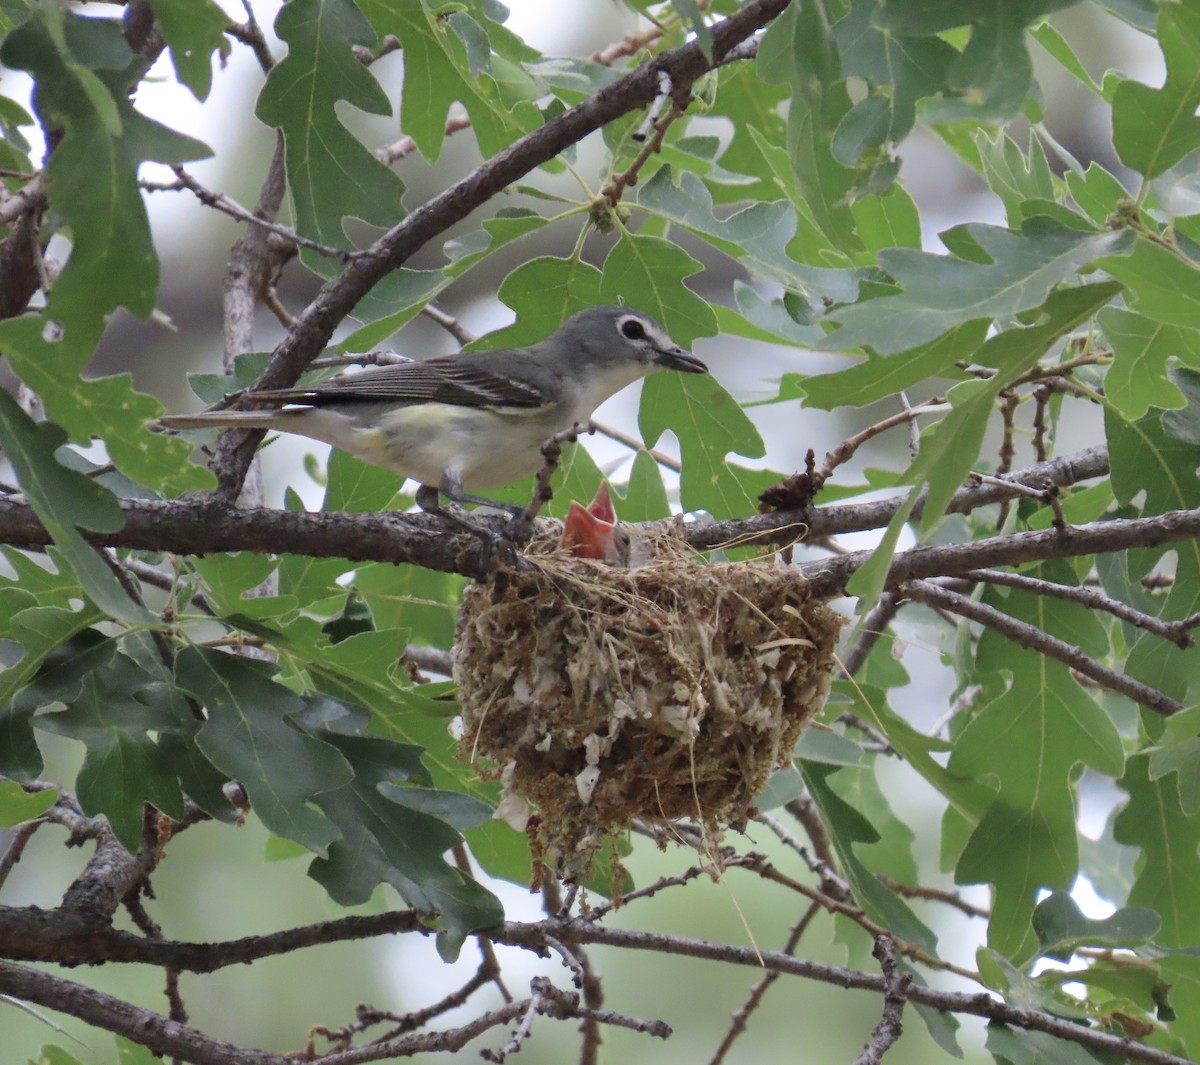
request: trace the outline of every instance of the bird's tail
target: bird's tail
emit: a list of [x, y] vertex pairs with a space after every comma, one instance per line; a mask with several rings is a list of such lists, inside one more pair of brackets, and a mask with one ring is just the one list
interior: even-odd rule
[[301, 413], [301, 411], [263, 410], [261, 411], [215, 411], [176, 415], [166, 415], [159, 418], [155, 424], [158, 429], [179, 430], [213, 428], [263, 429], [282, 428], [281, 423], [287, 420], [289, 415]]

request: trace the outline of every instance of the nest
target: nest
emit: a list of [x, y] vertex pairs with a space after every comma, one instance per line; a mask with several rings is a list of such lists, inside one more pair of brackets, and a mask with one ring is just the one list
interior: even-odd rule
[[536, 810], [525, 822], [538, 871], [542, 863], [572, 882], [588, 875], [598, 852], [637, 819], [660, 824], [681, 818], [695, 819], [710, 840], [754, 814], [753, 802], [774, 769], [787, 765], [802, 729], [822, 707], [830, 690], [833, 649], [843, 618], [808, 595], [806, 583], [791, 570], [767, 562], [699, 565], [682, 541], [664, 534], [654, 538], [652, 561], [626, 569], [556, 554], [552, 541], [532, 544], [526, 557], [532, 565], [467, 588], [459, 614], [453, 665], [464, 717], [460, 756], [475, 763], [483, 775], [504, 783], [503, 812]]

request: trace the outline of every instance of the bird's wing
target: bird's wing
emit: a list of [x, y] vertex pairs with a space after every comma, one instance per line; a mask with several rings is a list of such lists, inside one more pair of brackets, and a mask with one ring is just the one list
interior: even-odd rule
[[536, 408], [544, 403], [542, 391], [534, 385], [488, 368], [482, 361], [462, 356], [453, 356], [381, 367], [373, 367], [357, 373], [345, 374], [311, 387], [248, 393], [244, 398], [320, 406], [337, 403], [390, 401], [404, 403], [434, 402], [475, 408]]

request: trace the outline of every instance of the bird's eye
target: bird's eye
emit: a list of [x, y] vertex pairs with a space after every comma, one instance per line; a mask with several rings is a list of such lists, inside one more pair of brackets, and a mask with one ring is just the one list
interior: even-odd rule
[[623, 336], [631, 341], [635, 341], [645, 339], [646, 333], [644, 326], [640, 321], [631, 318], [626, 320], [621, 324], [620, 329]]

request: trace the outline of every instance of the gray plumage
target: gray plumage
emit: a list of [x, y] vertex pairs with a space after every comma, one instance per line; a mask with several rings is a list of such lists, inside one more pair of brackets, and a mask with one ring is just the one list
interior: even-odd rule
[[540, 446], [556, 433], [588, 422], [596, 406], [635, 380], [662, 369], [706, 373], [705, 365], [678, 346], [652, 318], [629, 308], [600, 305], [574, 315], [547, 339], [525, 348], [468, 353], [364, 370], [309, 387], [245, 393], [242, 404], [272, 404], [271, 409], [205, 412], [161, 417], [159, 425], [167, 429], [229, 428], [272, 429], [305, 436], [336, 446], [367, 462], [392, 470], [456, 499], [470, 499], [466, 492], [503, 485], [535, 472], [541, 464]]

